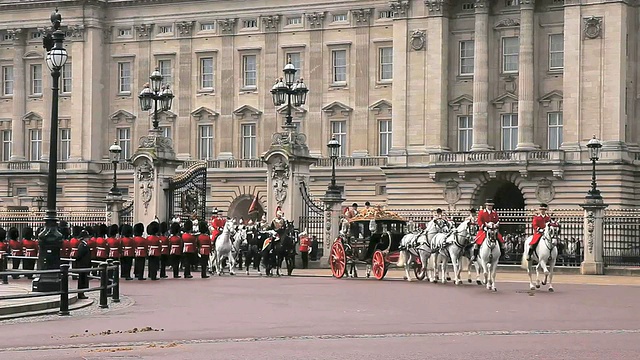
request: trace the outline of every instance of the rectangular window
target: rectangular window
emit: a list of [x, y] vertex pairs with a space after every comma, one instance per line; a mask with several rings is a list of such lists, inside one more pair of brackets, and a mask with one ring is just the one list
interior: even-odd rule
[[119, 93], [131, 93], [131, 62], [118, 62], [118, 89]]
[[171, 126], [160, 126], [159, 128], [162, 132], [162, 136], [169, 138], [172, 138], [172, 131]]
[[511, 150], [515, 150], [518, 142], [518, 114], [501, 114], [502, 128], [502, 150], [505, 151]]
[[387, 11], [379, 11], [378, 16], [379, 19], [391, 19], [395, 16], [394, 15], [393, 11], [389, 10], [385, 10]]
[[339, 149], [339, 156], [346, 156], [347, 140], [347, 125], [346, 121], [331, 121], [331, 132], [332, 136], [336, 138], [336, 140], [340, 143], [341, 147]]
[[202, 32], [203, 31], [208, 31], [216, 29], [214, 23], [202, 23], [200, 28]]
[[470, 150], [473, 143], [473, 120], [472, 116], [458, 116], [458, 151], [466, 152]]
[[214, 130], [213, 125], [199, 125], [198, 144], [198, 156], [200, 160], [209, 160], [213, 159], [214, 149]]
[[257, 150], [256, 125], [254, 124], [243, 124], [241, 129], [242, 137], [241, 141], [242, 143], [242, 159], [256, 159]]
[[242, 25], [243, 23], [243, 28], [257, 28], [257, 20], [255, 19], [246, 19], [248, 20], [243, 20]]
[[60, 161], [66, 161], [69, 159], [71, 150], [71, 129], [67, 128], [59, 129], [59, 152], [58, 156]]
[[286, 62], [290, 61], [297, 71], [296, 71], [294, 79], [297, 80], [301, 78], [302, 70], [302, 60], [301, 53], [299, 52], [292, 52], [286, 54]]
[[130, 158], [131, 154], [131, 128], [128, 127], [124, 128], [116, 128], [116, 137], [120, 146], [122, 150], [121, 155], [121, 159], [126, 160]]
[[14, 82], [13, 77], [14, 79], [13, 66], [5, 66], [3, 67], [2, 68], [2, 81], [3, 95], [6, 96], [13, 95]]
[[200, 89], [214, 89], [214, 76], [213, 57], [205, 57], [200, 59]]
[[172, 64], [171, 60], [159, 60], [158, 63], [158, 68], [160, 72], [163, 77], [163, 83], [166, 84], [172, 85]]
[[333, 83], [346, 83], [347, 79], [347, 54], [346, 50], [332, 50], [332, 75]]
[[2, 161], [9, 161], [11, 157], [12, 153], [12, 131], [10, 130], [6, 130], [2, 131]]
[[346, 22], [347, 20], [347, 14], [345, 13], [341, 14], [334, 14], [333, 17], [333, 22]]
[[549, 112], [548, 115], [548, 150], [559, 150], [563, 142], [563, 112]]
[[62, 81], [61, 88], [61, 92], [64, 93], [71, 93], [72, 89], [72, 66], [70, 62], [67, 62], [62, 68], [61, 75]]
[[160, 26], [159, 29], [159, 33], [163, 34], [172, 33], [173, 31], [173, 26], [171, 25], [166, 25], [164, 26]]
[[243, 87], [248, 88], [248, 87], [255, 88], [257, 84], [256, 79], [257, 81], [257, 59], [256, 55], [243, 55]]
[[29, 129], [30, 139], [30, 144], [29, 159], [32, 161], [39, 161], [42, 156], [42, 129]]
[[549, 70], [559, 70], [563, 69], [564, 55], [564, 34], [553, 34], [549, 36]]
[[460, 41], [460, 51], [459, 58], [460, 62], [459, 65], [459, 75], [473, 75], [474, 71], [474, 40], [467, 40], [465, 41]]
[[379, 49], [379, 81], [391, 81], [393, 78], [393, 47], [384, 47]]
[[32, 64], [30, 68], [31, 80], [31, 95], [42, 95], [42, 64]]
[[380, 120], [379, 123], [379, 156], [387, 156], [392, 145], [392, 120]]
[[32, 40], [39, 39], [42, 37], [42, 33], [39, 32], [39, 31], [35, 31], [31, 33], [31, 38]]
[[519, 37], [506, 37], [502, 39], [502, 45], [503, 73], [514, 73], [518, 71], [519, 53]]
[[462, 10], [465, 11], [471, 11], [475, 9], [474, 5], [475, 4], [471, 2], [467, 2], [462, 4]]
[[132, 36], [132, 32], [131, 28], [122, 28], [118, 30], [118, 37], [124, 37], [122, 38], [130, 37]]
[[287, 25], [298, 25], [302, 24], [302, 17], [291, 17], [287, 18]]

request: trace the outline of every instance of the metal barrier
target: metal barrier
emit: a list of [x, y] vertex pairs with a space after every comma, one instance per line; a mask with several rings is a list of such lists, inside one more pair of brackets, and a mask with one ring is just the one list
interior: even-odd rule
[[[36, 292], [25, 294], [0, 296], [0, 301], [7, 300], [33, 298], [47, 296], [60, 296], [60, 306], [58, 314], [61, 316], [70, 315], [69, 306], [69, 294], [79, 293], [83, 294], [88, 292], [99, 291], [99, 308], [108, 308], [108, 298], [111, 297], [111, 301], [115, 303], [120, 302], [119, 280], [120, 274], [119, 275], [120, 262], [109, 259], [105, 262], [92, 261], [93, 264], [97, 263], [98, 267], [84, 268], [71, 268], [70, 264], [61, 264], [60, 269], [50, 270], [7, 270], [9, 259], [38, 259], [33, 257], [17, 256], [11, 256], [3, 253], [0, 257], [0, 274], [3, 284], [9, 284], [9, 276], [22, 275], [59, 274], [61, 282], [59, 291], [49, 292]], [[96, 287], [69, 289], [69, 274], [78, 274], [88, 273], [88, 279], [96, 279], [100, 280], [100, 286]], [[73, 262], [75, 259], [60, 259], [64, 262]], [[97, 276], [91, 276], [90, 273], [97, 273]]]

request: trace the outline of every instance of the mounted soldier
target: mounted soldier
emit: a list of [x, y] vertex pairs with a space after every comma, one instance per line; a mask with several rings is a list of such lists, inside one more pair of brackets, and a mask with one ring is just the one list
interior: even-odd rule
[[276, 211], [276, 216], [272, 221], [270, 227], [270, 229], [275, 230], [278, 235], [281, 239], [283, 237], [286, 230], [286, 221], [284, 218], [284, 214], [279, 206]]
[[226, 223], [226, 219], [222, 217], [222, 211], [221, 211], [216, 208], [213, 211], [213, 215], [216, 217], [212, 219], [211, 226], [213, 228], [211, 238], [212, 244], [216, 244], [215, 243], [216, 238], [220, 235]]
[[539, 213], [533, 216], [532, 223], [534, 233], [531, 241], [527, 256], [527, 261], [531, 261], [531, 257], [534, 253], [538, 243], [544, 232], [547, 225], [551, 220], [551, 217], [547, 214], [548, 204], [542, 203], [539, 207]]
[[[481, 210], [478, 215], [477, 221], [479, 228], [473, 248], [473, 253], [471, 261], [475, 261], [477, 259], [478, 251], [480, 247], [485, 240], [486, 236], [485, 226], [491, 223], [495, 225], [499, 226], [499, 217], [497, 213], [493, 208], [494, 204], [492, 199], [487, 199], [485, 203], [485, 209]], [[505, 254], [505, 244], [501, 234], [498, 231], [497, 236], [499, 243], [501, 254]]]

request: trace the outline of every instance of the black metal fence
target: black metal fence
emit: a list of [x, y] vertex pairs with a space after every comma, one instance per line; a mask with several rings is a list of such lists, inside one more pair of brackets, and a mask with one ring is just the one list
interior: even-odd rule
[[604, 224], [604, 262], [606, 266], [640, 266], [640, 211], [635, 209], [607, 209], [603, 220]]
[[[58, 315], [63, 316], [70, 315], [69, 302], [69, 295], [76, 293], [83, 294], [89, 292], [100, 291], [99, 302], [99, 308], [108, 308], [108, 298], [111, 297], [112, 302], [116, 303], [120, 302], [119, 273], [120, 265], [119, 261], [114, 261], [110, 259], [106, 262], [91, 261], [98, 267], [86, 268], [75, 268], [71, 269], [69, 263], [73, 262], [73, 259], [60, 259], [66, 263], [61, 265], [59, 269], [51, 270], [8, 270], [8, 263], [9, 259], [33, 260], [38, 259], [34, 257], [12, 256], [3, 253], [0, 259], [0, 275], [3, 284], [9, 284], [9, 276], [51, 274], [58, 274], [60, 281], [60, 290], [51, 292], [35, 292], [23, 294], [0, 296], [0, 301], [5, 300], [26, 299], [47, 296], [60, 296], [60, 305]], [[87, 273], [89, 279], [95, 279], [100, 280], [100, 286], [84, 288], [69, 289], [69, 276], [82, 274]], [[93, 272], [96, 276], [91, 275]]]

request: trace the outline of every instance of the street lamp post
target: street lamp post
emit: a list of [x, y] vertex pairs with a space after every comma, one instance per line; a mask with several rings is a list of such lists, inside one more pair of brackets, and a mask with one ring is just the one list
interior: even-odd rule
[[331, 182], [328, 188], [328, 192], [332, 192], [334, 193], [339, 192], [336, 183], [335, 167], [336, 161], [339, 155], [339, 150], [341, 145], [334, 136], [333, 136], [327, 145], [329, 152], [332, 165]]
[[297, 71], [289, 58], [289, 60], [283, 70], [284, 74], [284, 78], [277, 79], [271, 90], [274, 106], [280, 106], [286, 103], [287, 105], [287, 111], [283, 128], [290, 130], [295, 127], [292, 123], [292, 106], [300, 106], [305, 104], [308, 91], [308, 89], [302, 78], [296, 81], [295, 80], [295, 74]]
[[41, 211], [44, 203], [45, 201], [43, 197], [42, 196], [38, 196], [33, 198], [32, 203], [33, 206], [38, 208], [38, 211]]
[[[47, 66], [51, 72], [52, 80], [52, 101], [50, 131], [50, 141], [47, 185], [47, 208], [44, 220], [45, 228], [39, 235], [39, 247], [38, 268], [42, 270], [49, 270], [60, 269], [60, 249], [62, 244], [63, 236], [59, 230], [56, 208], [57, 198], [57, 170], [58, 118], [58, 106], [59, 82], [62, 68], [67, 61], [68, 55], [63, 45], [65, 34], [60, 28], [62, 19], [57, 8], [52, 14], [50, 19], [54, 30], [52, 34], [47, 34], [43, 39], [43, 45], [47, 52], [46, 59]], [[57, 273], [41, 274], [41, 275], [33, 281], [33, 290], [43, 292], [60, 291], [60, 279]]]
[[116, 139], [109, 149], [109, 154], [110, 160], [113, 165], [113, 184], [111, 190], [109, 191], [109, 195], [114, 196], [119, 196], [122, 194], [117, 187], [117, 166], [120, 161], [122, 149], [118, 143], [118, 140]]
[[[154, 111], [153, 126], [153, 130], [158, 130], [159, 126], [158, 113], [161, 111], [167, 111], [171, 108], [174, 95], [168, 84], [162, 84], [163, 77], [158, 68], [156, 68], [150, 76], [151, 83], [146, 83], [139, 95], [140, 105], [143, 111], [147, 111], [151, 109], [153, 104]], [[160, 101], [160, 108], [159, 110], [158, 103]]]
[[591, 199], [595, 200], [602, 199], [601, 192], [597, 189], [596, 176], [596, 163], [599, 159], [600, 152], [602, 145], [600, 141], [599, 141], [594, 134], [593, 137], [586, 145], [589, 150], [590, 159], [592, 163], [592, 175], [591, 188], [588, 193], [585, 199]]

